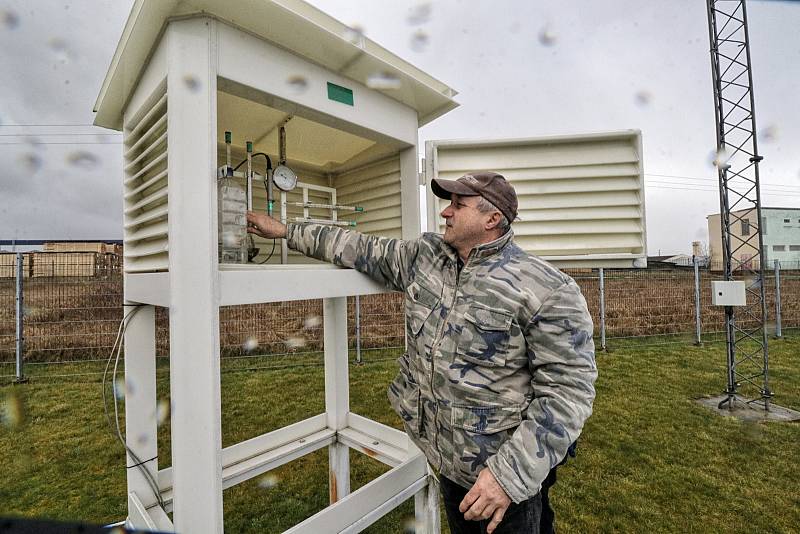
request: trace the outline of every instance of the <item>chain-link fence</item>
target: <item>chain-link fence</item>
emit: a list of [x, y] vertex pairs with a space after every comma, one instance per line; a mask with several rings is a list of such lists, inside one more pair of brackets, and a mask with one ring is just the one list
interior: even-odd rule
[[[15, 254], [0, 254], [0, 377], [14, 376], [18, 333], [16, 308], [18, 296], [22, 298], [24, 362], [32, 364], [95, 360], [101, 361], [107, 357], [115, 340], [122, 315], [123, 289], [120, 257], [113, 254], [87, 253], [32, 253], [23, 255], [21, 295], [17, 290], [17, 263]], [[646, 269], [588, 269], [567, 271], [581, 287], [595, 322], [595, 333], [600, 349], [616, 338], [655, 336], [648, 343], [687, 342], [687, 336], [695, 336], [698, 324], [704, 340], [723, 339], [723, 309], [711, 305], [710, 282], [723, 279], [722, 265], [715, 264], [698, 267], [696, 275], [694, 266], [653, 265]], [[311, 300], [255, 305], [222, 307], [220, 311], [221, 355], [226, 358], [251, 358], [265, 355], [289, 355], [315, 353], [322, 349], [323, 335], [322, 301]], [[401, 294], [391, 293], [348, 298], [350, 339], [354, 359], [377, 357], [374, 352], [398, 350], [404, 346], [404, 322]], [[781, 262], [780, 271], [771, 268], [765, 271], [768, 323], [771, 334], [787, 328], [800, 326], [800, 263]], [[161, 357], [169, 354], [168, 311], [158, 307], [156, 315], [157, 352]], [[776, 312], [778, 287], [780, 291], [780, 323]], [[696, 308], [695, 293], [699, 289], [699, 315]], [[758, 281], [745, 280], [749, 285]]]

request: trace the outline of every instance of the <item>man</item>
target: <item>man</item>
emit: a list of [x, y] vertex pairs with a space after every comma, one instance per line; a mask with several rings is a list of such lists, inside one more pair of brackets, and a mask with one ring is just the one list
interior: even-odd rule
[[517, 194], [501, 174], [488, 172], [466, 174], [455, 181], [433, 179], [432, 188], [436, 195], [452, 202], [440, 213], [446, 222], [445, 235], [425, 234], [417, 240], [407, 241], [369, 236], [337, 227], [309, 224], [284, 225], [262, 214], [248, 212], [248, 231], [267, 238], [286, 237], [290, 247], [312, 257], [359, 270], [391, 288], [405, 293], [407, 352], [398, 360], [401, 370], [389, 388], [390, 403], [403, 420], [407, 434], [425, 454], [433, 470], [438, 473], [451, 532], [551, 532], [553, 524], [540, 524], [547, 487], [556, 479], [554, 469], [564, 458], [591, 413], [596, 375], [591, 318], [576, 282], [539, 258], [523, 252], [514, 242], [510, 225], [517, 216]]

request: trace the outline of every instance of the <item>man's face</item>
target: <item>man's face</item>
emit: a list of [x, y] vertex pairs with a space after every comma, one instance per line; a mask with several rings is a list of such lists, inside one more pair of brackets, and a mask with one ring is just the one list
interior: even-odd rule
[[451, 194], [451, 202], [440, 214], [445, 220], [446, 226], [444, 236], [444, 241], [457, 249], [466, 248], [470, 249], [477, 244], [485, 242], [489, 232], [484, 228], [493, 212], [482, 213], [476, 207], [480, 200], [479, 196], [460, 196], [456, 194]]

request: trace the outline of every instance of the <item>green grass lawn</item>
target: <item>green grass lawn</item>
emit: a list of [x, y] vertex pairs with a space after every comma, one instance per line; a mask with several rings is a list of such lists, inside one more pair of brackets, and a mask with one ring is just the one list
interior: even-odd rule
[[[598, 353], [599, 378], [595, 411], [582, 436], [577, 457], [562, 468], [552, 494], [561, 532], [797, 532], [800, 522], [800, 423], [747, 423], [716, 415], [693, 401], [700, 396], [718, 394], [724, 387], [724, 342], [695, 347], [689, 344], [647, 344], [633, 340], [612, 342], [613, 353]], [[99, 376], [90, 374], [102, 369], [101, 363], [47, 365], [29, 369], [33, 379], [25, 385], [0, 385], [0, 401], [7, 407], [0, 429], [0, 516], [16, 515], [104, 523], [118, 521], [126, 515], [124, 456], [120, 447], [108, 431], [103, 413]], [[224, 361], [222, 379], [223, 446], [227, 446], [321, 412], [325, 403], [321, 355], [308, 355]], [[258, 478], [224, 491], [226, 532], [280, 532], [327, 505], [327, 453], [324, 449], [277, 469], [269, 485]], [[352, 411], [399, 428], [399, 422], [389, 407], [384, 390], [397, 369], [389, 353], [367, 352], [364, 366], [350, 366]], [[786, 339], [770, 342], [771, 383], [777, 404], [800, 410], [800, 332], [789, 332]], [[356, 452], [350, 453], [353, 490], [385, 472], [386, 467]], [[369, 529], [369, 533], [404, 532], [414, 512], [410, 501]], [[160, 466], [169, 466], [169, 427], [160, 427]], [[159, 369], [159, 397], [168, 398], [167, 365], [163, 361]]]

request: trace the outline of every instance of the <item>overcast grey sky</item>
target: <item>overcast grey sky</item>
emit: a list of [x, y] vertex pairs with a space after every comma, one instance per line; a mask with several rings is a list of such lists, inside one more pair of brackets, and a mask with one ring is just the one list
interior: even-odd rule
[[[649, 254], [689, 252], [691, 240], [707, 240], [705, 216], [718, 210], [715, 170], [711, 163], [715, 142], [708, 37], [704, 0], [497, 0], [491, 1], [311, 0], [313, 4], [347, 24], [360, 27], [369, 37], [457, 90], [460, 107], [420, 130], [420, 139], [524, 137], [634, 128], [643, 130]], [[121, 137], [91, 126], [93, 104], [133, 1], [129, 0], [0, 0], [0, 158], [0, 239], [121, 239]], [[760, 146], [764, 206], [800, 207], [800, 37], [800, 2], [750, 0], [748, 8]]]

